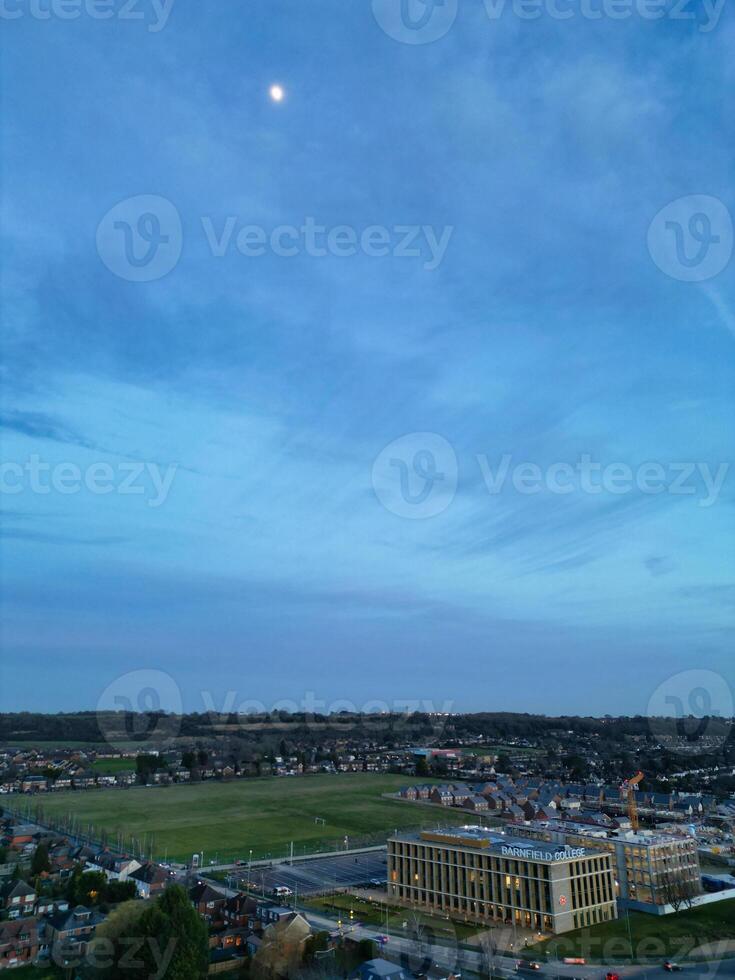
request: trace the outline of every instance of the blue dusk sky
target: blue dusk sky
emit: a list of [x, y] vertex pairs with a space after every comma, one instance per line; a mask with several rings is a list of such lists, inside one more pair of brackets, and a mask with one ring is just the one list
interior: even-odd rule
[[735, 291], [732, 103], [735, 11], [718, 3], [629, 0], [444, 0], [278, 0], [217, 3], [188, 0], [4, 0], [2, 183], [2, 709], [91, 710], [115, 693], [198, 711], [228, 703], [421, 704], [438, 708], [607, 714], [643, 712], [664, 695], [733, 685], [735, 473], [731, 473], [735, 392]]

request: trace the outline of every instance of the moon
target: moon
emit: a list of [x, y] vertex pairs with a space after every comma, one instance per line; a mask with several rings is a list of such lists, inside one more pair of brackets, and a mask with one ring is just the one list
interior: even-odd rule
[[282, 86], [278, 84], [272, 84], [269, 89], [269, 93], [271, 100], [278, 103], [284, 100], [285, 92]]

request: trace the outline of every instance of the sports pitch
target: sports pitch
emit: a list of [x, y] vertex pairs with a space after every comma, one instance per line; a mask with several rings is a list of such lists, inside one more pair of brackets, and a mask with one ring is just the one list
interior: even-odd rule
[[132, 849], [131, 836], [145, 853], [175, 861], [189, 861], [195, 852], [204, 852], [204, 864], [214, 859], [219, 863], [235, 859], [260, 858], [287, 856], [293, 841], [295, 855], [344, 848], [346, 836], [349, 846], [381, 842], [392, 830], [472, 822], [471, 814], [385, 799], [380, 794], [396, 791], [407, 779], [398, 775], [358, 773], [284, 778], [243, 779], [226, 782], [209, 781], [190, 785], [78, 791], [45, 796], [39, 800], [44, 816], [64, 820], [72, 813], [86, 834], [91, 823], [93, 838], [105, 830], [112, 844], [122, 832], [125, 847]]

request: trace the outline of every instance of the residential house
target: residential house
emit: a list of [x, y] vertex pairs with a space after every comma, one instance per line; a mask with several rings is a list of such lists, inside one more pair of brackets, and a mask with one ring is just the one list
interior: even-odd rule
[[474, 795], [472, 796], [468, 796], [462, 804], [464, 808], [474, 812], [488, 812], [488, 802], [485, 797], [478, 795]]
[[10, 968], [33, 962], [37, 957], [39, 948], [38, 927], [38, 920], [33, 917], [0, 922], [0, 969]]
[[126, 874], [126, 879], [135, 883], [138, 896], [145, 899], [155, 897], [161, 893], [171, 880], [172, 873], [157, 864], [151, 862], [139, 866]]
[[236, 895], [227, 899], [223, 906], [222, 915], [223, 920], [228, 927], [246, 927], [254, 918], [257, 906], [257, 901], [253, 898], [242, 893]]
[[33, 913], [37, 895], [35, 889], [20, 879], [13, 879], [0, 889], [0, 899], [9, 919], [16, 919], [29, 916]]
[[221, 918], [222, 911], [227, 898], [224, 893], [203, 882], [200, 882], [189, 890], [189, 897], [200, 916], [210, 923]]
[[40, 918], [50, 916], [58, 912], [68, 911], [69, 907], [68, 901], [64, 899], [56, 899], [49, 897], [43, 897], [38, 899], [36, 906], [36, 915]]
[[409, 980], [413, 975], [400, 965], [381, 958], [374, 958], [359, 965], [350, 975], [350, 980]]
[[132, 770], [125, 770], [117, 773], [115, 777], [116, 784], [120, 786], [131, 786], [136, 784], [137, 780], [137, 773]]
[[84, 954], [87, 943], [93, 936], [97, 926], [105, 920], [105, 915], [94, 909], [79, 905], [73, 909], [59, 910], [49, 917], [46, 921], [46, 931], [48, 944], [52, 947], [57, 955], [71, 957]]
[[95, 774], [91, 771], [85, 771], [81, 773], [73, 776], [73, 785], [75, 789], [88, 789], [94, 787], [96, 784], [96, 779]]
[[470, 798], [472, 794], [464, 787], [455, 787], [452, 793], [452, 805], [457, 806], [463, 806], [466, 800]]
[[257, 905], [255, 914], [257, 922], [264, 928], [266, 928], [270, 925], [282, 921], [295, 914], [291, 909], [270, 901], [259, 901]]
[[256, 965], [265, 969], [275, 976], [295, 976], [303, 960], [304, 945], [311, 934], [311, 928], [307, 920], [298, 913], [291, 912], [289, 916], [281, 918], [266, 929], [262, 938], [262, 942], [254, 960]]
[[136, 859], [114, 854], [109, 851], [102, 851], [86, 862], [88, 870], [102, 871], [108, 880], [116, 880], [125, 881], [132, 872], [141, 868], [141, 862]]
[[47, 790], [49, 786], [49, 779], [38, 775], [29, 775], [21, 778], [20, 790], [24, 793], [43, 792]]

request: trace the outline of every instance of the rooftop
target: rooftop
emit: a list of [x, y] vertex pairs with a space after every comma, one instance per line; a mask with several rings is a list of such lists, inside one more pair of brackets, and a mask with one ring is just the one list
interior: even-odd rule
[[417, 833], [397, 833], [390, 839], [399, 841], [414, 842], [422, 841], [451, 844], [455, 846], [478, 848], [506, 857], [537, 861], [565, 861], [600, 853], [582, 848], [507, 835], [502, 832], [482, 827], [467, 825]]
[[609, 831], [599, 826], [553, 820], [533, 823], [534, 827], [573, 836], [589, 836], [601, 840], [601, 831], [605, 830], [605, 839], [635, 844], [642, 846], [650, 846], [664, 844], [671, 844], [684, 840], [695, 840], [689, 835], [681, 833], [677, 834], [657, 833], [646, 830], [639, 831], [627, 830]]

